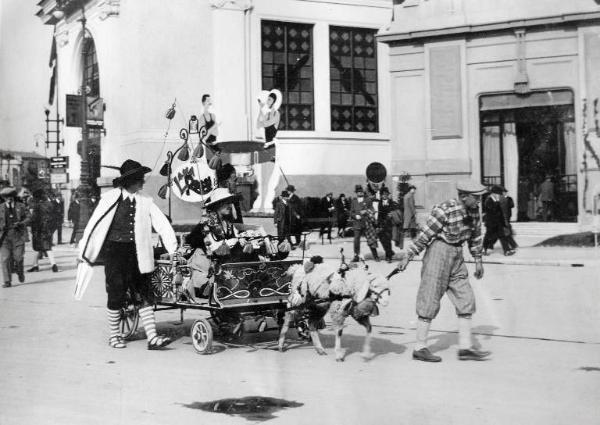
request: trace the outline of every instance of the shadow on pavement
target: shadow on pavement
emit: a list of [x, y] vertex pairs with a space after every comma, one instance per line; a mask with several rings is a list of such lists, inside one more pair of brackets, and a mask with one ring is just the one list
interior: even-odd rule
[[[458, 346], [458, 332], [454, 331], [440, 333], [434, 336], [429, 337], [429, 347], [432, 352], [444, 351], [452, 346]], [[494, 330], [498, 329], [498, 327], [489, 325], [482, 325], [472, 328], [472, 346], [476, 349], [482, 349], [479, 339], [489, 340], [493, 334]]]

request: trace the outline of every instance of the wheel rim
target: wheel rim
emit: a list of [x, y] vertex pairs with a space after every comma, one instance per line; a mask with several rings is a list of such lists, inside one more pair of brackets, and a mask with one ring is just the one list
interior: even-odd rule
[[139, 318], [138, 311], [134, 306], [129, 308], [125, 308], [121, 310], [120, 330], [122, 337], [127, 338], [134, 334], [137, 329]]
[[211, 333], [212, 335], [211, 329], [208, 328], [209, 325], [202, 321], [199, 321], [194, 324], [192, 334], [192, 342], [194, 346], [197, 351], [202, 352], [206, 351], [210, 347]]

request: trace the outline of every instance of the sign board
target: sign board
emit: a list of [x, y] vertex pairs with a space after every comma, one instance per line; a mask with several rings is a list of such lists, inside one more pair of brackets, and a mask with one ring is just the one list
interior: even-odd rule
[[176, 196], [186, 202], [203, 202], [208, 195], [216, 186], [216, 180], [215, 171], [209, 168], [206, 159], [206, 154], [195, 162], [189, 161], [184, 162], [174, 169], [172, 175], [172, 182], [171, 189]]
[[50, 168], [53, 169], [64, 169], [68, 168], [69, 164], [69, 157], [67, 156], [59, 156], [55, 157], [51, 157], [50, 160]]
[[61, 184], [68, 183], [69, 180], [68, 173], [51, 173], [50, 176], [50, 183], [53, 184]]
[[[82, 127], [83, 121], [82, 100], [82, 96], [78, 95], [66, 95], [66, 125], [69, 127]], [[86, 100], [87, 104], [86, 117], [86, 124], [93, 127], [102, 127], [103, 125], [104, 107], [103, 98], [99, 97], [93, 97], [87, 96]]]

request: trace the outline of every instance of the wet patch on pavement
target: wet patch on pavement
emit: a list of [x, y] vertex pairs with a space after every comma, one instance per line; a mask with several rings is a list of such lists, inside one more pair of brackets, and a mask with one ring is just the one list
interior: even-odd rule
[[578, 370], [582, 370], [587, 372], [591, 371], [595, 371], [600, 372], [600, 367], [582, 366], [583, 367], [579, 367]]
[[303, 403], [270, 397], [252, 396], [239, 398], [230, 398], [205, 402], [196, 402], [188, 404], [183, 404], [184, 407], [202, 410], [207, 412], [220, 413], [239, 416], [251, 421], [265, 421], [276, 418], [274, 413], [282, 409], [299, 407], [303, 406]]

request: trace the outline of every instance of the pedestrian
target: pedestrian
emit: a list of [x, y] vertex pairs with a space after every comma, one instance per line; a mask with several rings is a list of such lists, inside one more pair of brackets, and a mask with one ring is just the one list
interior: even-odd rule
[[290, 235], [290, 214], [288, 202], [289, 192], [285, 190], [282, 191], [280, 196], [276, 198], [273, 202], [274, 212], [274, 220], [277, 231], [277, 234], [280, 241], [287, 240], [289, 241], [291, 246]]
[[39, 185], [32, 190], [33, 200], [31, 215], [32, 247], [34, 251], [33, 266], [26, 271], [31, 272], [39, 272], [39, 260], [47, 256], [51, 265], [52, 272], [60, 272], [52, 249], [53, 243], [53, 235], [56, 229], [56, 221], [54, 215], [55, 208], [54, 203], [47, 194], [43, 186]]
[[125, 348], [126, 344], [120, 333], [119, 326], [122, 308], [126, 306], [128, 292], [134, 305], [139, 306], [139, 316], [145, 329], [149, 350], [161, 349], [172, 342], [170, 338], [157, 334], [153, 309], [154, 295], [151, 283], [151, 275], [155, 268], [153, 253], [152, 232], [153, 227], [160, 237], [168, 253], [172, 256], [177, 248], [176, 236], [167, 218], [148, 195], [141, 194], [145, 175], [152, 170], [131, 159], [127, 159], [120, 167], [120, 177], [113, 179], [113, 189], [103, 194], [86, 227], [80, 245], [79, 259], [93, 266], [98, 262], [101, 250], [104, 262], [107, 294], [107, 312], [109, 324], [109, 345], [113, 348]]
[[300, 245], [302, 241], [301, 239], [302, 235], [303, 223], [303, 207], [301, 199], [296, 195], [296, 191], [295, 186], [289, 184], [286, 188], [290, 195], [288, 199], [288, 203], [290, 214], [290, 234], [294, 237], [295, 241], [293, 247]]
[[542, 183], [540, 187], [539, 201], [541, 202], [542, 206], [542, 219], [546, 222], [554, 219], [554, 206], [555, 198], [554, 187], [554, 183], [551, 175], [546, 175], [545, 179]]
[[403, 233], [409, 237], [414, 240], [416, 238], [418, 227], [416, 219], [416, 205], [414, 195], [415, 197], [416, 187], [410, 184], [408, 192], [404, 195], [403, 200], [404, 213], [403, 224]]
[[487, 189], [478, 182], [471, 180], [457, 182], [458, 199], [451, 199], [433, 207], [425, 225], [415, 240], [409, 244], [397, 267], [401, 271], [405, 270], [411, 259], [422, 251], [426, 250], [422, 263], [421, 280], [416, 302], [416, 312], [418, 317], [416, 333], [416, 344], [412, 355], [413, 359], [428, 362], [439, 362], [442, 358], [431, 353], [426, 344], [431, 321], [439, 314], [441, 296], [447, 293], [456, 310], [459, 324], [459, 345], [458, 356], [459, 360], [481, 360], [490, 355], [490, 352], [477, 350], [471, 346], [471, 318], [476, 309], [474, 294], [468, 278], [468, 273], [463, 256], [463, 242], [467, 242], [471, 253], [475, 260], [475, 278], [482, 279], [484, 271], [481, 256], [482, 252], [481, 221], [478, 205], [480, 201], [480, 195]]
[[353, 262], [358, 262], [360, 254], [360, 238], [364, 235], [372, 254], [374, 260], [378, 262], [379, 258], [377, 251], [377, 235], [375, 227], [376, 222], [375, 215], [371, 198], [366, 197], [364, 190], [361, 185], [355, 185], [355, 191], [356, 197], [351, 200], [350, 216], [353, 222], [354, 242], [353, 240], [354, 255]]
[[491, 190], [491, 194], [485, 200], [483, 209], [486, 231], [483, 243], [483, 255], [489, 255], [489, 250], [493, 249], [495, 242], [499, 240], [505, 256], [509, 256], [515, 253], [511, 248], [507, 239], [507, 221], [504, 215], [501, 204], [501, 199], [503, 191], [502, 187], [498, 185], [494, 185]]
[[241, 204], [242, 195], [237, 191], [237, 173], [233, 165], [226, 163], [216, 170], [217, 187], [228, 189], [230, 193], [234, 196], [232, 203], [233, 207], [232, 212], [232, 221], [235, 223], [243, 223]]
[[16, 272], [19, 282], [23, 283], [25, 279], [23, 267], [23, 260], [25, 244], [27, 237], [27, 231], [26, 227], [30, 221], [30, 217], [29, 210], [25, 204], [17, 200], [17, 190], [13, 187], [5, 187], [0, 191], [0, 195], [4, 201], [0, 205], [0, 260], [2, 264], [2, 271], [4, 283], [3, 288], [11, 287], [12, 273]]
[[62, 244], [62, 231], [64, 219], [64, 200], [60, 191], [56, 191], [58, 192], [52, 194], [53, 210], [54, 227], [56, 228], [57, 238], [57, 245]]
[[388, 263], [391, 263], [394, 253], [392, 249], [392, 238], [393, 224], [391, 215], [392, 211], [398, 211], [400, 206], [390, 198], [389, 188], [384, 187], [381, 192], [381, 199], [379, 204], [378, 219], [377, 218], [378, 226], [378, 231], [379, 239], [385, 251], [385, 258]]
[[319, 237], [323, 237], [327, 232], [327, 237], [330, 242], [331, 240], [331, 231], [333, 226], [333, 222], [336, 208], [335, 207], [335, 202], [333, 198], [333, 192], [328, 192], [325, 197], [321, 199], [321, 209], [323, 214], [326, 221], [322, 223], [320, 228]]
[[500, 199], [500, 204], [503, 214], [505, 221], [504, 231], [508, 246], [511, 250], [515, 251], [518, 245], [514, 239], [514, 231], [512, 227], [511, 221], [512, 217], [512, 211], [515, 205], [513, 198], [508, 195], [508, 191], [503, 187], [503, 193]]
[[79, 193], [78, 191], [74, 191], [71, 198], [68, 210], [68, 220], [70, 220], [72, 224], [72, 232], [70, 242], [71, 247], [74, 247], [77, 240], [76, 236], [78, 232], [79, 226], [80, 206]]
[[338, 225], [338, 237], [345, 237], [346, 227], [348, 226], [348, 222], [350, 210], [350, 204], [349, 200], [345, 196], [345, 194], [341, 193], [336, 201], [337, 227]]

